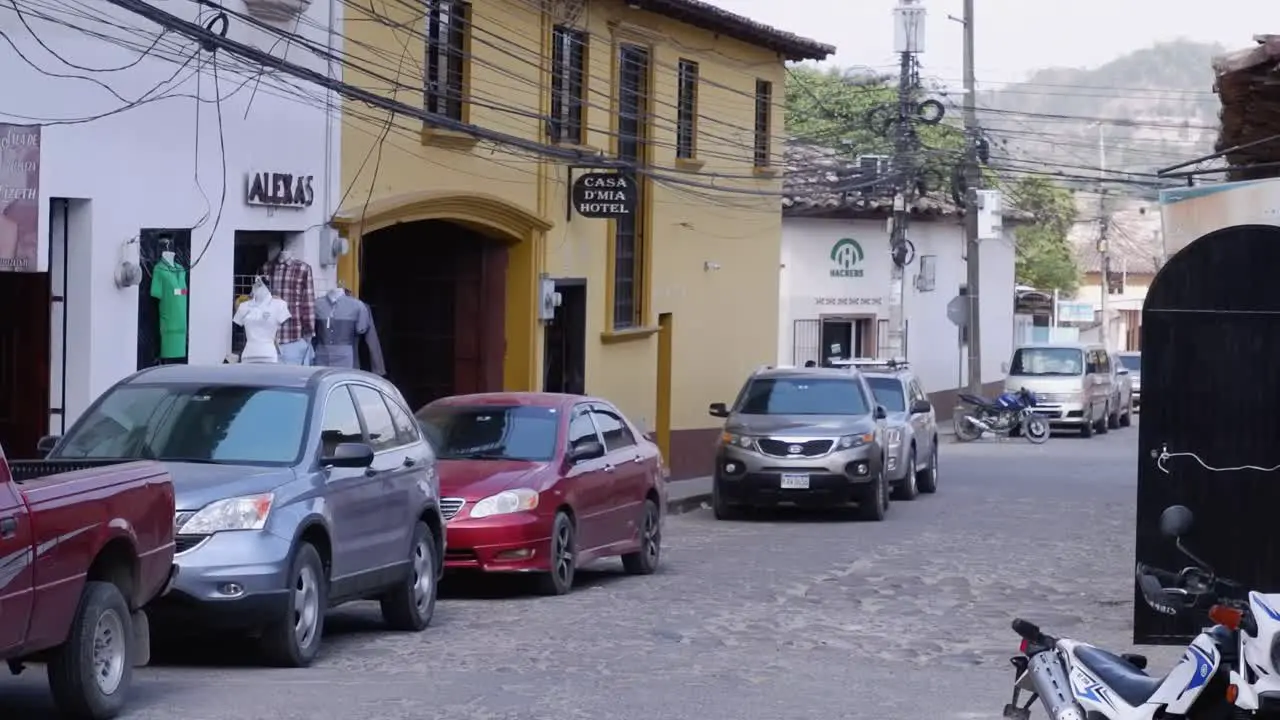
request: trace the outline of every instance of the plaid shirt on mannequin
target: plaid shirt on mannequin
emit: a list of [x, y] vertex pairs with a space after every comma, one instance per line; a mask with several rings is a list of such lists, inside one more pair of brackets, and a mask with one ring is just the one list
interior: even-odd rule
[[278, 259], [270, 261], [261, 270], [273, 294], [286, 302], [291, 316], [280, 328], [277, 340], [282, 345], [302, 339], [309, 339], [314, 336], [315, 318], [315, 296], [312, 270], [309, 265], [295, 258], [282, 261]]

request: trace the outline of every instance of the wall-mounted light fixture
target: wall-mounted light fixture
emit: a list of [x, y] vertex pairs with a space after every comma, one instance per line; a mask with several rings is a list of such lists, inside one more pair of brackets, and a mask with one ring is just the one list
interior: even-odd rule
[[711, 261], [704, 261], [704, 271], [716, 271], [721, 269], [721, 264]]

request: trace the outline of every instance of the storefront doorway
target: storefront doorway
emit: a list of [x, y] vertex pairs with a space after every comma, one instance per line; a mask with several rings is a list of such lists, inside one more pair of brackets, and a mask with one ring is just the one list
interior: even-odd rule
[[4, 308], [4, 320], [0, 322], [0, 441], [9, 457], [22, 458], [35, 457], [37, 441], [48, 432], [49, 415], [51, 278], [50, 273], [0, 272], [0, 307]]
[[826, 317], [821, 319], [819, 364], [828, 365], [835, 360], [845, 360], [857, 357], [874, 357], [876, 352], [876, 340], [873, 324], [874, 317]]
[[389, 380], [398, 386], [413, 410], [437, 398], [455, 394], [498, 391], [503, 388], [503, 372], [507, 266], [507, 245], [468, 228], [448, 221], [431, 220], [397, 224], [368, 234], [360, 245], [360, 298], [369, 305], [382, 347]]
[[544, 349], [544, 391], [574, 394], [585, 394], [585, 371], [587, 288], [586, 279], [557, 279], [555, 283], [556, 292], [560, 294], [561, 302], [555, 310], [553, 319], [546, 323]]

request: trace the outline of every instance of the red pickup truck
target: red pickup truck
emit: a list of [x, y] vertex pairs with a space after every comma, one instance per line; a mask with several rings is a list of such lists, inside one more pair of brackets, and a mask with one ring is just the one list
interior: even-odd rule
[[17, 675], [27, 662], [46, 662], [49, 683], [56, 704], [63, 715], [80, 720], [104, 720], [115, 717], [123, 708], [134, 667], [149, 662], [149, 627], [142, 607], [166, 590], [173, 577], [175, 496], [171, 478], [162, 465], [153, 462], [51, 461], [7, 461], [0, 447], [0, 656]]

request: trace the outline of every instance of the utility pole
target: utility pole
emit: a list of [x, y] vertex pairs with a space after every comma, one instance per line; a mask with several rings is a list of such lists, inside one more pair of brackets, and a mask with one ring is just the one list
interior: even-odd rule
[[900, 0], [894, 11], [895, 49], [900, 57], [900, 69], [892, 167], [896, 178], [892, 225], [890, 235], [890, 249], [893, 262], [891, 280], [888, 336], [884, 347], [878, 348], [880, 356], [897, 357], [906, 356], [905, 266], [911, 260], [908, 240], [909, 208], [916, 192], [919, 170], [918, 165], [919, 141], [915, 126], [919, 109], [919, 68], [917, 55], [923, 51], [925, 10], [919, 0]]
[[975, 17], [974, 0], [964, 0], [963, 11], [964, 51], [963, 68], [965, 95], [963, 114], [966, 144], [964, 161], [965, 195], [965, 229], [967, 269], [968, 327], [968, 392], [980, 396], [982, 392], [982, 368], [980, 306], [980, 260], [979, 255], [978, 192], [981, 182], [978, 149], [980, 131], [977, 120], [976, 102], [975, 39], [974, 27]]
[[1098, 144], [1100, 179], [1100, 197], [1099, 201], [1100, 231], [1097, 247], [1100, 258], [1100, 268], [1102, 277], [1101, 298], [1102, 342], [1107, 351], [1112, 348], [1111, 327], [1109, 315], [1109, 304], [1111, 268], [1109, 246], [1109, 240], [1111, 221], [1108, 199], [1108, 189], [1105, 185], [1106, 162], [1105, 127], [1100, 121], [1097, 125], [1098, 131]]

